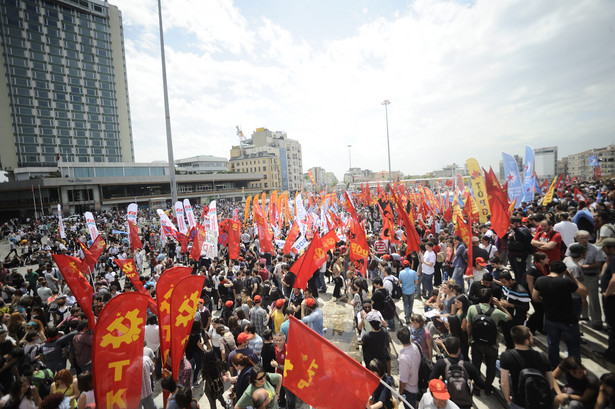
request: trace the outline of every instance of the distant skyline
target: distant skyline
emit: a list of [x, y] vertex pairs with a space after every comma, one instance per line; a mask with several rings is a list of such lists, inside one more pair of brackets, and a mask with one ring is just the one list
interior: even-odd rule
[[[347, 145], [351, 145], [352, 166], [377, 171], [388, 170], [384, 100], [392, 101], [388, 107], [392, 171], [420, 175], [475, 156], [482, 167], [498, 169], [502, 151], [522, 157], [526, 143], [535, 148], [558, 145], [558, 157], [615, 143], [615, 3], [607, 0], [496, 1], [445, 1], [341, 0], [333, 3], [320, 0], [275, 1], [257, 0], [164, 0], [163, 15], [175, 159], [202, 154], [229, 157], [230, 147], [239, 143], [234, 126], [239, 125], [247, 138], [258, 127], [284, 131], [302, 144], [304, 172], [317, 165], [341, 178], [349, 166]], [[139, 162], [167, 159], [156, 0], [111, 0], [122, 10], [135, 157]]]

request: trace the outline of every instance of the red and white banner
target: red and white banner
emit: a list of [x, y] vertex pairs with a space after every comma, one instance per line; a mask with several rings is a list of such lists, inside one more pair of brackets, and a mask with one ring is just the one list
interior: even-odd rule
[[180, 232], [184, 234], [186, 234], [188, 230], [186, 224], [184, 217], [184, 210], [182, 202], [178, 201], [175, 204], [175, 211], [177, 223], [177, 227]]
[[94, 241], [99, 235], [99, 234], [93, 214], [90, 212], [86, 212], [85, 211], [84, 216], [86, 220], [86, 224], [92, 241]]
[[192, 207], [190, 203], [189, 199], [184, 199], [183, 204], [185, 212], [186, 217], [188, 221], [188, 225], [190, 229], [195, 228], [197, 223], [194, 214]]

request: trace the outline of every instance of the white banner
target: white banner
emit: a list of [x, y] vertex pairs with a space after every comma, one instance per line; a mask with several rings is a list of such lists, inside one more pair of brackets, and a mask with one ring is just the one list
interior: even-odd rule
[[218, 233], [211, 230], [206, 230], [206, 238], [203, 244], [201, 255], [203, 252], [206, 258], [212, 259], [218, 256]]
[[[219, 229], [217, 216], [216, 207], [216, 202], [214, 199], [210, 204], [208, 208], [208, 216], [210, 224], [210, 230], [215, 231], [217, 235]], [[217, 237], [216, 239], [216, 244], [217, 242]]]
[[178, 201], [175, 204], [175, 211], [177, 223], [177, 227], [180, 232], [184, 234], [186, 234], [188, 230], [186, 226], [186, 223], [184, 217], [184, 208], [182, 202]]
[[[161, 228], [167, 227], [170, 230], [177, 231], [177, 229], [173, 224], [166, 213], [161, 209], [157, 209], [157, 212], [160, 218]], [[165, 232], [165, 237], [169, 235], [170, 231], [169, 232]]]
[[299, 254], [309, 246], [309, 243], [304, 235], [301, 235], [295, 242], [292, 247], [296, 249]]
[[299, 221], [304, 220], [306, 216], [306, 212], [301, 194], [298, 194], [295, 201], [295, 204], [297, 212], [296, 216]]
[[137, 224], [137, 216], [138, 206], [136, 203], [132, 203], [128, 205], [127, 210], [127, 220], [133, 223]]
[[196, 222], [193, 210], [192, 209], [189, 199], [184, 199], [183, 203], [186, 216], [189, 226], [190, 229], [196, 227]]
[[94, 241], [99, 235], [99, 234], [95, 221], [93, 214], [90, 212], [86, 212], [85, 211], [84, 216], [86, 220], [86, 224], [92, 241]]
[[66, 238], [65, 228], [64, 228], [62, 216], [62, 208], [61, 204], [58, 204], [57, 213], [58, 211], [58, 224], [61, 238]]

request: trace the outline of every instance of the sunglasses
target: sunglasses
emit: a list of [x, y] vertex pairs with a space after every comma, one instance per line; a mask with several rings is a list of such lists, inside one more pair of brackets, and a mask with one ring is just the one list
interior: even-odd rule
[[256, 378], [257, 381], [261, 381], [261, 380], [265, 379], [266, 375], [267, 374], [265, 374], [261, 375], [262, 376]]

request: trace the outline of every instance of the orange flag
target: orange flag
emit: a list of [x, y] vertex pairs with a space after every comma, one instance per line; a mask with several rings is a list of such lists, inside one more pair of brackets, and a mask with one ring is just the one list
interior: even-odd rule
[[319, 268], [326, 260], [326, 253], [323, 247], [319, 233], [316, 231], [312, 240], [308, 248], [291, 267], [290, 271], [295, 274], [296, 278], [294, 282], [293, 288], [305, 289], [308, 281], [312, 276], [318, 267]]
[[255, 223], [256, 223], [258, 230], [258, 235], [261, 252], [266, 253], [275, 254], [273, 243], [273, 234], [269, 228], [267, 220], [262, 209], [257, 200], [256, 199], [253, 203]]
[[189, 267], [176, 266], [166, 270], [162, 273], [156, 284], [156, 299], [158, 307], [159, 333], [161, 354], [163, 366], [165, 366], [167, 357], [171, 346], [171, 320], [170, 301], [174, 286], [182, 279], [190, 275], [193, 269]]
[[172, 371], [174, 379], [177, 380], [181, 358], [183, 357], [187, 342], [195, 316], [200, 296], [206, 277], [195, 275], [183, 278], [177, 283], [172, 291], [170, 302], [171, 310], [170, 321], [172, 325], [171, 330], [171, 347]]
[[331, 230], [325, 234], [322, 238], [322, 244], [325, 251], [326, 252], [335, 248], [336, 243], [340, 240], [339, 239], [335, 232], [335, 230]]
[[88, 324], [90, 329], [94, 329], [96, 320], [93, 311], [93, 291], [92, 287], [81, 273], [79, 267], [82, 262], [78, 258], [70, 256], [53, 254], [54, 260], [77, 302], [88, 319]]
[[302, 400], [312, 406], [321, 409], [350, 409], [363, 408], [371, 395], [379, 383], [379, 378], [359, 363], [291, 315], [284, 369], [284, 385]]
[[465, 276], [473, 276], [473, 265], [472, 242], [472, 235], [471, 228], [464, 222], [463, 218], [457, 215], [456, 223], [458, 232], [457, 234], [461, 237], [467, 248], [467, 259], [468, 261]]
[[283, 254], [289, 254], [292, 246], [296, 240], [298, 236], [300, 231], [298, 223], [294, 221], [288, 234], [283, 249]]
[[113, 297], [103, 309], [95, 329], [92, 346], [92, 370], [96, 407], [103, 408], [138, 408], [141, 396], [144, 334], [148, 297], [142, 294], [134, 292], [128, 292]]
[[405, 228], [407, 249], [406, 255], [414, 251], [419, 251], [420, 238], [417, 232], [413, 222], [411, 221], [409, 216], [402, 204], [400, 198], [393, 192], [393, 197], [395, 202], [398, 215], [402, 220]]
[[348, 241], [350, 245], [349, 259], [354, 262], [356, 268], [360, 273], [361, 276], [366, 277], [367, 264], [369, 253], [369, 249], [363, 226], [355, 218], [351, 218], [350, 224], [350, 228], [348, 236]]

